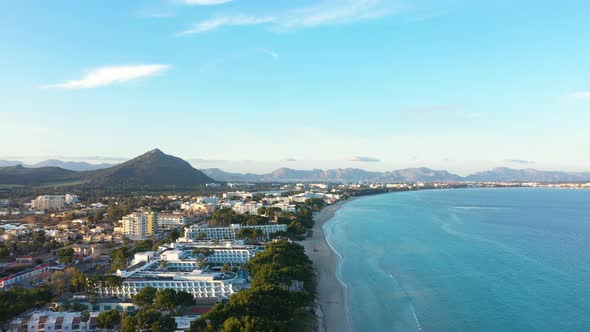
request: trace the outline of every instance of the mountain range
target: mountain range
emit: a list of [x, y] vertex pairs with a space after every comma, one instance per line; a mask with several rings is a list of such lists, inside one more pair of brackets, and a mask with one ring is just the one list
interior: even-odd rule
[[86, 162], [74, 161], [63, 161], [55, 159], [49, 159], [33, 164], [27, 164], [20, 161], [4, 160], [0, 160], [0, 167], [4, 167], [21, 165], [28, 168], [54, 167], [58, 167], [63, 169], [75, 171], [89, 171], [102, 169], [107, 168], [114, 166], [114, 164], [105, 163], [95, 164], [90, 163]]
[[215, 182], [215, 181], [180, 158], [168, 155], [159, 150], [155, 149], [121, 164], [102, 169], [85, 171], [75, 171], [53, 166], [31, 168], [21, 165], [0, 167], [0, 184], [23, 185], [35, 185], [47, 183], [67, 183], [84, 184], [93, 186], [116, 187], [161, 186], [192, 186]]
[[[37, 185], [51, 183], [67, 183], [109, 187], [174, 186], [184, 187], [200, 185], [219, 181], [264, 182], [332, 182], [344, 183], [377, 182], [391, 183], [400, 182], [474, 182], [513, 181], [572, 182], [590, 181], [590, 172], [541, 171], [532, 169], [497, 168], [490, 170], [476, 173], [463, 177], [444, 170], [435, 170], [427, 168], [409, 168], [384, 172], [368, 171], [356, 168], [322, 170], [318, 169], [308, 170], [298, 170], [287, 168], [281, 168], [265, 174], [241, 173], [229, 173], [216, 168], [198, 170], [182, 159], [166, 154], [159, 150], [155, 149], [121, 164], [115, 165], [102, 164], [98, 165], [81, 162], [63, 162], [56, 159], [28, 166], [11, 161], [0, 161], [0, 185]], [[99, 169], [87, 169], [90, 167], [102, 167]]]
[[347, 183], [368, 182], [456, 182], [531, 181], [556, 182], [569, 182], [590, 181], [590, 172], [577, 172], [543, 171], [528, 169], [514, 169], [501, 167], [486, 171], [474, 173], [465, 177], [450, 173], [445, 170], [435, 170], [423, 167], [421, 168], [410, 168], [384, 172], [373, 172], [355, 168], [323, 170], [319, 169], [309, 170], [296, 170], [288, 168], [280, 168], [269, 173], [259, 175], [250, 173], [229, 173], [216, 168], [203, 169], [202, 171], [210, 177], [219, 181], [275, 182], [343, 182]]

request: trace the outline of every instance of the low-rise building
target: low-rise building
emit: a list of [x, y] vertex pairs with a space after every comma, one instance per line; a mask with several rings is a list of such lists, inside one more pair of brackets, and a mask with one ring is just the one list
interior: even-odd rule
[[159, 213], [157, 219], [158, 227], [165, 228], [169, 228], [184, 227], [186, 224], [188, 220], [184, 215], [176, 213]]
[[44, 331], [48, 332], [53, 331], [77, 331], [81, 332], [92, 331], [98, 331], [97, 326], [97, 319], [98, 313], [95, 312], [91, 313], [89, 318], [86, 322], [82, 320], [82, 312], [64, 312], [42, 311], [36, 311], [25, 317], [15, 319], [10, 323], [10, 332], [40, 332]]

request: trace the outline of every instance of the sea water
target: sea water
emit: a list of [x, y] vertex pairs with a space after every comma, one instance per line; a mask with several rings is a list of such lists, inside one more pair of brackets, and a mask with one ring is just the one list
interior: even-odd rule
[[511, 188], [507, 189], [466, 189], [413, 191], [363, 197], [345, 204], [324, 227], [328, 241], [342, 258], [337, 273], [347, 291], [348, 317], [355, 331], [590, 331], [590, 190], [540, 189]]

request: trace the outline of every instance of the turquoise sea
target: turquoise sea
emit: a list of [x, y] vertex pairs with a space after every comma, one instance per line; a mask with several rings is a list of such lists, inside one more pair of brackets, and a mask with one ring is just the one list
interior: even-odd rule
[[341, 257], [338, 275], [347, 288], [348, 316], [355, 331], [590, 331], [590, 190], [534, 189], [514, 188], [510, 189], [467, 189], [403, 192], [363, 197], [345, 204], [324, 227], [328, 241]]

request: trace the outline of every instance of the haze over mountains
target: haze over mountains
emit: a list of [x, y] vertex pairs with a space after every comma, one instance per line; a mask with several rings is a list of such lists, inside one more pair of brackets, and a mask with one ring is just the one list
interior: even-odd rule
[[55, 167], [59, 167], [67, 170], [78, 171], [89, 171], [107, 168], [114, 166], [114, 164], [105, 163], [95, 164], [90, 163], [81, 161], [63, 161], [55, 159], [49, 159], [35, 164], [27, 164], [20, 161], [4, 160], [0, 160], [0, 167], [14, 166], [21, 165], [28, 168]]
[[[463, 177], [444, 170], [435, 170], [427, 168], [409, 168], [385, 172], [366, 171], [358, 168], [300, 170], [281, 168], [267, 174], [239, 173], [229, 173], [216, 168], [198, 170], [182, 159], [166, 154], [159, 150], [155, 149], [121, 164], [113, 165], [104, 164], [96, 165], [83, 162], [64, 162], [57, 160], [51, 160], [26, 167], [17, 162], [7, 161], [0, 161], [0, 165], [12, 165], [0, 168], [0, 184], [21, 185], [36, 185], [48, 183], [70, 183], [110, 187], [165, 186], [179, 186], [183, 187], [201, 185], [218, 181], [269, 182], [328, 182], [347, 183], [370, 182], [459, 182], [522, 181], [568, 182], [590, 181], [590, 172], [541, 171], [529, 169], [496, 168], [491, 170], [479, 172]], [[87, 169], [91, 167], [102, 167], [106, 168], [96, 169]]]
[[486, 171], [479, 172], [463, 177], [444, 170], [435, 170], [423, 167], [402, 169], [388, 172], [371, 172], [356, 168], [321, 170], [297, 170], [286, 168], [281, 168], [269, 173], [260, 175], [249, 173], [244, 174], [238, 173], [228, 173], [216, 168], [205, 169], [201, 170], [209, 176], [219, 181], [279, 182], [309, 182], [313, 181], [324, 182], [430, 182], [479, 182], [502, 181], [538, 181], [557, 182], [580, 181], [590, 181], [590, 172], [576, 172], [542, 171], [530, 169], [521, 170], [501, 167]]

